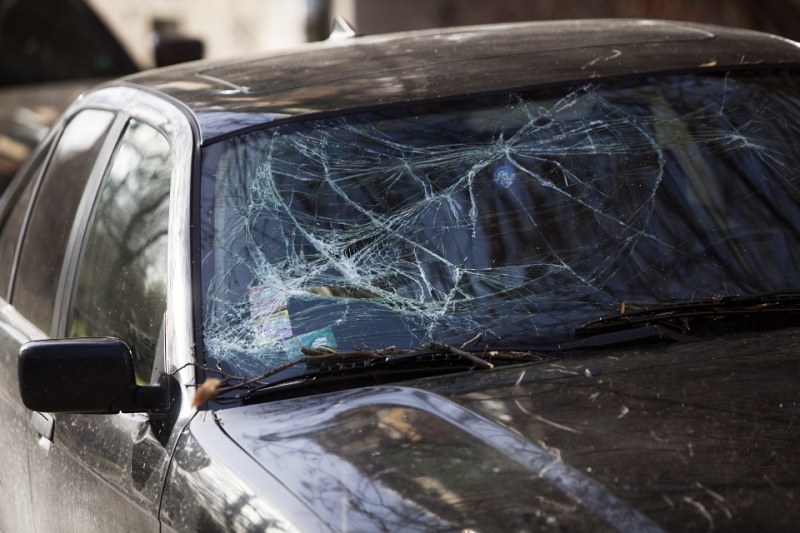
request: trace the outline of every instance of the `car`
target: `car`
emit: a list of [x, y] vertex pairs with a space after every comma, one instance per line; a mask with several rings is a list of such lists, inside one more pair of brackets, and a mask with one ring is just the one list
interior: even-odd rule
[[246, 59], [198, 62], [134, 74], [90, 90], [65, 112], [0, 200], [0, 340], [4, 469], [0, 483], [0, 528], [4, 531], [263, 531], [792, 530], [800, 519], [800, 351], [800, 44], [743, 29], [649, 20], [583, 20], [452, 28], [337, 40]]

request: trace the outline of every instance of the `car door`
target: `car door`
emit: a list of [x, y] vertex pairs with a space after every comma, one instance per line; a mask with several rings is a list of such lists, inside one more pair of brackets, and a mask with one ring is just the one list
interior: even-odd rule
[[[33, 424], [46, 423], [47, 415], [33, 415], [22, 404], [19, 394], [16, 362], [20, 345], [27, 340], [46, 337], [50, 330], [57, 280], [53, 276], [59, 269], [65, 253], [69, 230], [86, 182], [98, 162], [110, 148], [108, 142], [115, 120], [115, 113], [91, 109], [76, 114], [64, 127], [55, 149], [50, 150], [50, 141], [36, 155], [34, 161], [14, 185], [14, 190], [3, 198], [3, 223], [0, 235], [0, 278], [3, 290], [0, 311], [0, 385], [4, 393], [0, 398], [0, 414], [4, 429], [0, 434], [0, 445], [7, 453], [0, 488], [0, 528], [4, 531], [30, 531], [36, 527], [28, 468], [31, 460], [30, 452], [40, 444], [40, 434], [34, 430]], [[13, 295], [11, 280], [20, 268], [26, 273], [19, 278], [24, 282], [16, 285], [17, 294]], [[23, 241], [27, 243], [23, 262], [17, 262]]]
[[[168, 252], [171, 181], [176, 177], [174, 160], [178, 141], [173, 128], [164, 125], [165, 115], [144, 108], [142, 117], [137, 116], [134, 108], [112, 115], [105, 131], [97, 136], [96, 149], [82, 152], [84, 168], [63, 170], [57, 155], [67, 149], [74, 126], [87, 115], [98, 123], [105, 110], [79, 110], [67, 125], [53, 153], [29, 212], [26, 230], [17, 251], [8, 314], [13, 314], [18, 331], [14, 341], [0, 337], [5, 358], [11, 359], [25, 340], [47, 337], [115, 336], [127, 342], [134, 354], [137, 383], [144, 384], [174, 379], [165, 372], [168, 346], [174, 343], [174, 321], [167, 320]], [[28, 413], [27, 449], [34, 528], [41, 531], [69, 530], [88, 531], [157, 530], [161, 489], [178, 431], [176, 421], [181, 413], [178, 387], [170, 412], [157, 415], [144, 413], [103, 415]], [[182, 145], [177, 151], [183, 169], [191, 150]], [[86, 144], [88, 136], [85, 126], [77, 136]]]
[[[132, 118], [126, 124], [107, 171], [103, 174], [96, 192], [91, 183], [87, 186], [71, 239], [73, 256], [66, 257], [59, 300], [66, 303], [66, 315], [55, 319], [66, 324], [66, 331], [56, 324], [57, 336], [80, 337], [114, 336], [126, 341], [135, 356], [137, 383], [150, 383], [157, 351], [163, 360], [163, 342], [158, 342], [166, 307], [167, 235], [171, 162], [169, 141], [154, 128]], [[65, 516], [72, 516], [75, 527], [82, 530], [158, 530], [158, 498], [168, 458], [166, 438], [155, 431], [157, 421], [144, 414], [89, 415], [54, 414], [55, 433], [50, 450], [36, 449], [32, 458], [31, 481], [37, 493], [45, 494], [59, 476], [78, 487], [65, 498], [62, 491], [52, 492], [44, 505], [54, 511], [55, 529]], [[95, 480], [95, 475], [115, 489], [111, 490]]]

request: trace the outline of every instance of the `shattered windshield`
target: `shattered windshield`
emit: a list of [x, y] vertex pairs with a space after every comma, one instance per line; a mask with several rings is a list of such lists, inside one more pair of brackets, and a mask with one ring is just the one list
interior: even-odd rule
[[557, 91], [517, 91], [285, 124], [225, 139], [204, 149], [201, 196], [204, 342], [207, 357], [242, 375], [254, 375], [300, 357], [302, 346], [345, 349], [410, 348], [432, 341], [459, 343], [480, 334], [484, 342], [538, 343], [565, 339], [584, 321], [637, 306], [800, 288], [800, 77], [778, 72], [668, 76], [613, 83], [589, 83]]

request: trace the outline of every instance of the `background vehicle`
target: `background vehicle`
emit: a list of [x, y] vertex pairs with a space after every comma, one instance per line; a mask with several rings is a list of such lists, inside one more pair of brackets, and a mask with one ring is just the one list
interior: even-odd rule
[[[138, 67], [104, 24], [82, 0], [5, 1], [0, 6], [0, 193], [4, 191], [15, 172], [65, 108], [82, 92], [102, 81], [138, 71]], [[169, 41], [160, 41], [154, 51], [160, 66], [202, 58], [202, 45], [199, 41], [176, 37]]]
[[9, 453], [0, 502], [0, 528], [7, 530], [435, 530], [616, 529], [621, 530], [790, 529], [798, 520], [798, 455], [798, 287], [800, 51], [796, 43], [749, 31], [648, 21], [575, 21], [419, 32], [322, 44], [246, 62], [200, 63], [134, 75], [92, 91], [69, 109], [0, 202], [0, 328], [2, 445]]

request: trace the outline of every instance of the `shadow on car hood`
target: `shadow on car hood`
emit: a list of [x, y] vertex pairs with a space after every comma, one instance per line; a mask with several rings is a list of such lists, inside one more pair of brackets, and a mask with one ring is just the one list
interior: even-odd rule
[[798, 443], [800, 435], [800, 405], [797, 399], [800, 331], [792, 329], [716, 340], [602, 354], [424, 380], [401, 386], [384, 386], [218, 411], [216, 415], [221, 427], [255, 459], [332, 525], [343, 529], [430, 530], [617, 529], [622, 530], [790, 529], [799, 519], [800, 477]]

